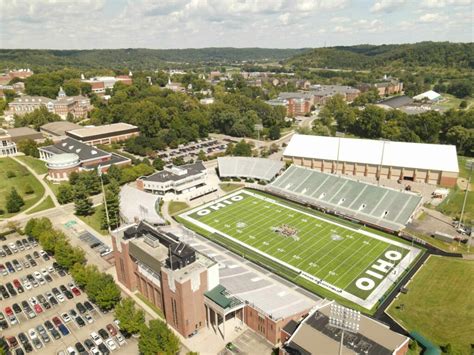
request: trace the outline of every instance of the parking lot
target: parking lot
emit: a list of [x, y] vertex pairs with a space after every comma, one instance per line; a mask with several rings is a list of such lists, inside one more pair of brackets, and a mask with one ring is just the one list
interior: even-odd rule
[[[0, 326], [2, 335], [10, 342], [12, 354], [22, 354], [28, 352], [46, 354], [81, 354], [136, 353], [137, 344], [134, 338], [124, 339], [114, 320], [113, 312], [104, 314], [91, 302], [87, 300], [86, 294], [75, 286], [71, 276], [65, 272], [32, 240], [28, 241], [25, 236], [13, 234], [0, 241]], [[98, 334], [95, 340], [89, 335], [94, 332]]]

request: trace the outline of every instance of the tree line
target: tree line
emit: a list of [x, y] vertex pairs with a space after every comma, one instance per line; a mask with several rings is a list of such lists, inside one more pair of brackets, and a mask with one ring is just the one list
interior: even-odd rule
[[429, 111], [418, 114], [409, 115], [399, 110], [386, 110], [368, 103], [364, 108], [348, 105], [341, 96], [336, 95], [328, 101], [319, 114], [320, 120], [316, 120], [311, 131], [302, 129], [301, 133], [324, 135], [335, 135], [336, 131], [355, 135], [359, 137], [373, 139], [384, 139], [396, 141], [450, 144], [456, 145], [458, 154], [470, 156], [474, 156], [474, 109], [466, 110], [450, 110], [444, 113]]

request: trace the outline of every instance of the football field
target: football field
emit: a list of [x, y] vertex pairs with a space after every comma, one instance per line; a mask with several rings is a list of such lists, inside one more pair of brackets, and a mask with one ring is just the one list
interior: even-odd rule
[[300, 279], [327, 290], [367, 309], [371, 309], [377, 302], [409, 267], [421, 251], [411, 246], [362, 229], [354, 225], [349, 225], [302, 210], [267, 195], [246, 190], [240, 190], [212, 202], [183, 213], [180, 217], [199, 229], [219, 238], [222, 244], [239, 245], [248, 259], [255, 259], [255, 255], [263, 257], [259, 261], [265, 263], [265, 259], [274, 265], [291, 270], [295, 276], [292, 281], [296, 282]]

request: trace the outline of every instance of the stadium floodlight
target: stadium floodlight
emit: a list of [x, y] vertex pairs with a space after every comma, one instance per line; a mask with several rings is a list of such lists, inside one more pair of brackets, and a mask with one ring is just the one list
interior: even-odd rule
[[345, 331], [356, 333], [359, 331], [359, 327], [361, 316], [361, 312], [333, 303], [330, 307], [329, 324], [331, 326], [337, 328], [341, 330], [341, 335], [339, 351], [339, 355], [343, 354], [342, 353], [344, 334]]

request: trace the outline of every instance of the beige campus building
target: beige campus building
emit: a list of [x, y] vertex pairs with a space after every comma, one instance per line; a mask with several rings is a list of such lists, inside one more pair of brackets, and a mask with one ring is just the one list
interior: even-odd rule
[[294, 135], [283, 153], [284, 159], [293, 163], [327, 173], [334, 173], [347, 175], [371, 177], [378, 179], [406, 180], [451, 187], [455, 186], [459, 171], [455, 145], [449, 145], [414, 143], [361, 139], [300, 135]]

